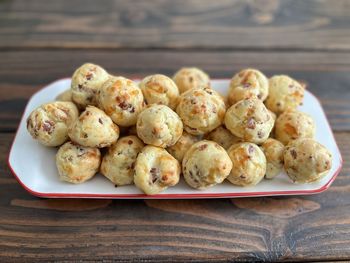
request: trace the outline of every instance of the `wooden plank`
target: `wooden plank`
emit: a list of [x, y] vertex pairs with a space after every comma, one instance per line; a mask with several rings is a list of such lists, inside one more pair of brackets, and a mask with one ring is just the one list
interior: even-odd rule
[[198, 262], [212, 262], [232, 260], [255, 261], [300, 261], [349, 260], [350, 256], [350, 197], [350, 133], [336, 133], [336, 139], [344, 157], [344, 168], [328, 191], [321, 194], [310, 196], [302, 196], [230, 199], [178, 200], [124, 200], [42, 199], [31, 196], [15, 181], [5, 166], [7, 152], [13, 137], [12, 133], [0, 133], [0, 261], [14, 261], [25, 260], [29, 261], [48, 260], [110, 260], [171, 261], [180, 262], [187, 260]]
[[350, 0], [327, 1], [309, 0], [311, 1], [295, 0], [236, 1], [224, 0], [220, 1], [204, 0], [199, 2], [195, 0], [182, 0], [170, 1], [160, 0], [152, 1], [148, 0], [136, 1], [131, 4], [125, 0], [106, 0], [102, 2], [90, 0], [62, 0], [48, 4], [45, 0], [0, 1], [0, 48], [29, 47], [119, 48], [196, 48], [259, 49], [275, 50], [279, 49], [322, 50], [350, 50], [350, 17], [349, 12]]
[[350, 53], [327, 52], [217, 52], [195, 51], [197, 52], [144, 50], [135, 51], [91, 50], [28, 50], [24, 51], [12, 51], [0, 52], [2, 62], [0, 66], [0, 131], [15, 131], [27, 101], [31, 94], [53, 81], [57, 79], [70, 76], [76, 67], [85, 62], [90, 61], [102, 65], [110, 72], [117, 75], [122, 75], [132, 78], [154, 73], [162, 73], [171, 76], [178, 68], [188, 65], [194, 65], [200, 67], [209, 72], [212, 78], [229, 78], [240, 69], [247, 67], [256, 67], [270, 76], [274, 74], [288, 74], [297, 79], [302, 80], [308, 83], [308, 89], [321, 99], [329, 119], [334, 130], [350, 130], [350, 106], [348, 102], [350, 98], [349, 88], [350, 78]]

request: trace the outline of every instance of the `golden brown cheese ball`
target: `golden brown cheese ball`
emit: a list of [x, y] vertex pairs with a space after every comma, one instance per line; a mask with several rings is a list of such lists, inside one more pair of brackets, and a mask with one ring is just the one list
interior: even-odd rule
[[256, 144], [252, 143], [245, 142], [232, 145], [228, 150], [228, 154], [233, 164], [233, 168], [230, 174], [227, 178], [232, 184], [240, 186], [254, 186], [260, 182], [263, 178], [266, 172], [266, 159], [264, 154], [260, 148]]
[[120, 186], [125, 185], [132, 184], [134, 177], [134, 167], [138, 153], [141, 151], [144, 146], [143, 142], [135, 136], [127, 136], [122, 138], [121, 138], [114, 144], [109, 147], [107, 153], [103, 158], [100, 170], [103, 175], [116, 185]]
[[107, 81], [105, 82], [99, 91], [98, 98], [100, 108], [106, 112], [116, 124], [125, 127], [131, 126], [136, 124], [138, 114], [144, 109], [144, 100], [142, 92], [138, 86], [133, 81], [123, 77], [112, 77]]
[[248, 99], [242, 100], [231, 106], [226, 113], [225, 118], [225, 125], [229, 131], [236, 136], [246, 141], [256, 143], [258, 144], [264, 142], [269, 136], [274, 124], [274, 121], [272, 117], [261, 100], [255, 98], [253, 99]]
[[139, 114], [136, 127], [138, 136], [142, 139], [144, 143], [164, 148], [174, 145], [178, 140], [182, 134], [183, 130], [183, 126], [182, 122], [180, 118], [175, 112], [165, 105], [160, 105], [154, 104], [151, 105]]
[[280, 141], [270, 138], [268, 138], [261, 146], [261, 148], [265, 155], [267, 163], [266, 170], [265, 178], [268, 179], [272, 179], [276, 176], [282, 171], [283, 167], [283, 162], [284, 146]]
[[68, 127], [78, 118], [79, 114], [78, 110], [74, 103], [68, 102], [57, 101], [55, 102], [47, 103], [42, 105], [33, 111], [30, 115], [27, 120], [27, 129], [33, 138], [37, 140], [42, 144], [46, 146], [58, 146], [64, 143], [68, 138]]
[[280, 141], [285, 144], [288, 144], [292, 140], [303, 138], [314, 138], [316, 127], [315, 129], [315, 124], [312, 118], [308, 114], [295, 110], [287, 110], [278, 117], [276, 121], [275, 130], [276, 139]]
[[139, 85], [141, 89], [147, 104], [160, 104], [165, 105], [169, 107], [174, 110], [177, 105], [179, 97], [179, 92], [178, 88], [172, 79], [164, 75], [158, 74], [154, 74], [156, 75], [151, 75], [146, 77], [141, 81]]
[[331, 168], [332, 164], [332, 156], [329, 150], [327, 150], [324, 146], [312, 139], [308, 138], [303, 138], [292, 141], [286, 146], [284, 154], [284, 167], [287, 174], [295, 183], [309, 183], [317, 181], [321, 179], [328, 173]]
[[113, 123], [110, 117], [106, 115], [103, 111], [93, 106], [87, 106], [84, 112], [82, 112], [78, 119], [70, 126], [68, 133], [69, 136], [72, 141], [81, 145], [89, 147], [96, 147], [100, 148], [109, 146], [113, 143], [116, 142], [119, 136], [119, 129], [117, 125]]
[[269, 79], [269, 95], [265, 102], [267, 108], [274, 112], [278, 115], [288, 109], [295, 109], [302, 104], [304, 96], [304, 87], [300, 83], [286, 75], [277, 75]]
[[100, 152], [98, 148], [85, 147], [72, 142], [68, 142], [60, 147], [56, 155], [56, 164], [59, 174], [61, 180], [67, 182], [76, 184], [85, 182], [94, 176], [98, 171], [100, 164], [101, 160], [101, 156]]
[[178, 71], [177, 71], [173, 77], [174, 82], [175, 82], [179, 90], [180, 94], [185, 92], [193, 88], [206, 88], [210, 87], [210, 79], [208, 75], [203, 71], [198, 68], [192, 67], [188, 67], [186, 68], [182, 68]]
[[167, 148], [167, 151], [173, 156], [181, 163], [185, 154], [191, 146], [195, 143], [199, 141], [199, 138], [196, 136], [190, 134], [185, 131], [182, 134], [179, 139], [174, 145]]
[[205, 139], [213, 141], [217, 143], [227, 150], [230, 146], [237, 143], [241, 141], [241, 139], [234, 135], [228, 130], [223, 126], [219, 126], [219, 127], [215, 129], [211, 132], [205, 136]]
[[225, 149], [215, 142], [206, 140], [202, 140], [192, 145], [185, 155], [182, 162], [182, 169], [185, 180], [189, 186], [198, 189], [204, 189], [213, 186], [217, 184], [222, 183], [229, 174], [232, 168], [232, 163]]
[[69, 89], [67, 90], [66, 90], [58, 95], [56, 98], [57, 101], [67, 101], [72, 102], [72, 91], [73, 90]]
[[75, 71], [72, 77], [71, 88], [72, 94], [72, 98], [73, 102], [77, 104], [80, 108], [84, 108], [88, 105], [97, 105], [97, 100], [96, 96], [98, 91], [101, 87], [104, 82], [108, 80], [109, 74], [101, 67], [97, 65], [89, 63], [84, 64]]
[[208, 133], [216, 128], [222, 124], [225, 114], [226, 106], [221, 96], [215, 91], [211, 89], [207, 88], [202, 89], [198, 88], [194, 88], [182, 94], [181, 94], [179, 102], [176, 111], [184, 123], [184, 127], [187, 132], [194, 135], [202, 135]]
[[243, 99], [252, 98], [257, 98], [263, 101], [267, 98], [269, 90], [268, 80], [264, 74], [258, 70], [249, 68], [243, 70], [238, 73], [231, 79], [228, 97], [229, 103], [231, 105]]
[[148, 195], [157, 194], [171, 186], [175, 185], [179, 182], [181, 169], [179, 162], [164, 149], [159, 147], [148, 145], [142, 149], [138, 156], [136, 161], [135, 166], [134, 182], [136, 186]]

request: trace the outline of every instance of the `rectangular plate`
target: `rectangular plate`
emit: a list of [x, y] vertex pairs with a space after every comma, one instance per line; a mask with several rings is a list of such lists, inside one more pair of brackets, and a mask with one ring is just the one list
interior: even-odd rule
[[[33, 195], [41, 197], [80, 198], [125, 198], [130, 199], [145, 198], [162, 199], [185, 198], [223, 198], [261, 196], [314, 194], [326, 190], [334, 180], [342, 168], [342, 158], [324, 112], [317, 98], [309, 92], [305, 92], [304, 104], [299, 109], [311, 115], [317, 125], [316, 139], [330, 150], [333, 156], [333, 162], [332, 169], [321, 181], [308, 184], [293, 184], [284, 172], [272, 180], [264, 180], [254, 187], [239, 187], [226, 182], [204, 190], [192, 189], [181, 179], [179, 184], [166, 190], [159, 194], [150, 196], [145, 195], [133, 185], [127, 186], [115, 187], [110, 181], [100, 174], [96, 175], [93, 179], [82, 184], [76, 185], [60, 181], [55, 163], [56, 148], [45, 147], [32, 138], [26, 129], [26, 120], [32, 110], [44, 103], [53, 101], [57, 95], [70, 87], [70, 79], [61, 79], [45, 87], [33, 95], [27, 105], [11, 148], [8, 161], [11, 171], [22, 186]], [[212, 88], [225, 95], [228, 90], [229, 80], [212, 80]]]

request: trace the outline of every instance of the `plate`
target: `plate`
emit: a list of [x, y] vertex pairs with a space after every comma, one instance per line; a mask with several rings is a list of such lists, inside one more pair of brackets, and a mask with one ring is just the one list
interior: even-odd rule
[[[150, 196], [145, 195], [133, 185], [116, 187], [102, 175], [98, 174], [92, 179], [82, 184], [76, 185], [60, 181], [55, 163], [55, 155], [58, 149], [46, 147], [33, 140], [26, 129], [26, 120], [32, 110], [44, 103], [54, 100], [57, 95], [70, 87], [70, 79], [61, 79], [45, 87], [33, 95], [29, 101], [25, 110], [10, 151], [8, 162], [10, 169], [19, 182], [27, 191], [36, 196], [51, 198], [120, 198], [135, 199], [140, 198], [145, 199], [204, 198], [225, 198], [240, 197], [311, 194], [319, 193], [327, 189], [335, 179], [342, 166], [342, 158], [330, 127], [321, 105], [317, 98], [308, 91], [305, 92], [304, 104], [298, 109], [311, 115], [316, 122], [316, 139], [330, 150], [333, 156], [333, 162], [332, 169], [321, 181], [308, 184], [293, 184], [284, 172], [272, 180], [265, 180], [253, 187], [239, 187], [226, 182], [205, 190], [192, 189], [181, 179], [179, 184], [166, 190], [159, 194]], [[218, 79], [212, 81], [212, 88], [223, 94], [227, 93], [229, 80]]]

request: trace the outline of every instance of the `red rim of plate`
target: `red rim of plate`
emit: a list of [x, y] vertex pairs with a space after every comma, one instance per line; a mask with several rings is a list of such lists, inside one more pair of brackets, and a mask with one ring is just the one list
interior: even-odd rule
[[[32, 98], [36, 94], [47, 87], [58, 81], [67, 80], [71, 78], [62, 78], [50, 83], [36, 92], [30, 97], [23, 113], [17, 129], [16, 134], [12, 142], [8, 156], [7, 163], [12, 173], [21, 186], [28, 192], [34, 196], [46, 198], [113, 198], [126, 199], [130, 198], [141, 199], [175, 199], [198, 198], [222, 198], [245, 197], [270, 196], [285, 195], [305, 195], [321, 193], [329, 188], [341, 170], [343, 164], [343, 160], [332, 130], [321, 103], [319, 99], [312, 93], [308, 91], [318, 102], [321, 106], [322, 112], [327, 122], [328, 128], [330, 131], [336, 144], [340, 159], [340, 165], [331, 178], [326, 184], [319, 188], [314, 190], [302, 190], [280, 191], [251, 192], [241, 193], [207, 193], [185, 194], [158, 194], [154, 195], [138, 194], [106, 194], [62, 193], [45, 193], [32, 190], [23, 183], [13, 169], [10, 162], [10, 158], [13, 146], [18, 134], [19, 127], [23, 120], [24, 116], [24, 112], [26, 112], [29, 102]], [[212, 79], [215, 80], [229, 80], [227, 79]]]

